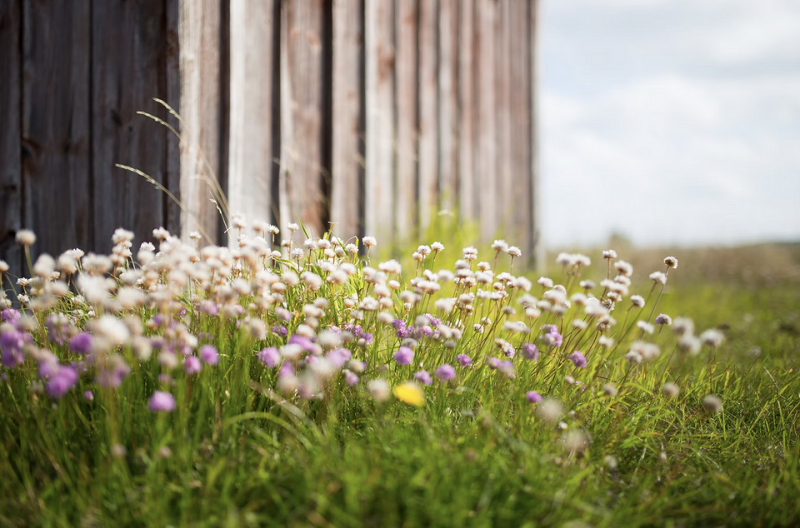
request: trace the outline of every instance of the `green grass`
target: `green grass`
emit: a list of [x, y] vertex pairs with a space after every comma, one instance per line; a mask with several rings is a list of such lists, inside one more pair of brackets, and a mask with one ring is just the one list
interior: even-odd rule
[[[459, 373], [454, 384], [425, 387], [426, 405], [417, 409], [393, 399], [382, 404], [370, 399], [363, 387], [349, 388], [339, 376], [323, 388], [324, 400], [287, 399], [272, 390], [277, 374], [259, 364], [253, 354], [264, 346], [228, 320], [199, 318], [193, 331], [214, 333], [222, 361], [194, 377], [175, 375], [177, 407], [174, 413], [149, 413], [146, 401], [159, 386], [157, 362], [137, 362], [129, 349], [124, 352], [133, 370], [118, 389], [98, 389], [90, 377], [82, 377], [77, 387], [58, 401], [32, 390], [36, 363], [5, 371], [9, 378], [0, 387], [0, 526], [562, 526], [573, 521], [595, 526], [788, 526], [800, 523], [800, 445], [798, 431], [800, 384], [798, 377], [800, 286], [787, 283], [760, 287], [686, 282], [666, 290], [656, 312], [693, 317], [698, 330], [722, 324], [727, 339], [720, 349], [693, 357], [671, 352], [674, 340], [668, 327], [651, 338], [663, 348], [658, 360], [631, 369], [622, 358], [627, 348], [591, 356], [587, 370], [568, 368], [554, 354], [533, 362], [518, 362], [515, 381], [482, 367]], [[586, 452], [565, 449], [563, 430], [538, 418], [524, 394], [530, 389], [561, 400], [575, 415], [563, 417], [568, 430], [584, 431], [590, 440]], [[393, 384], [411, 378], [414, 370], [390, 362], [394, 339], [377, 334], [364, 382], [386, 361], [390, 368], [385, 375]], [[451, 353], [440, 346], [418, 348], [415, 361], [437, 366]], [[706, 394], [719, 394], [725, 411], [713, 415], [702, 407]], [[682, 393], [673, 401], [658, 390], [666, 380], [678, 382]], [[589, 387], [584, 391], [567, 384], [562, 376], [571, 373]], [[620, 391], [615, 398], [603, 394], [602, 385], [612, 379]], [[467, 332], [458, 347], [474, 346], [479, 336]], [[475, 357], [496, 354], [490, 338]], [[124, 457], [112, 454], [115, 444], [126, 448]], [[81, 396], [87, 388], [95, 391], [94, 402]], [[336, 303], [327, 311], [332, 318], [340, 308]]]

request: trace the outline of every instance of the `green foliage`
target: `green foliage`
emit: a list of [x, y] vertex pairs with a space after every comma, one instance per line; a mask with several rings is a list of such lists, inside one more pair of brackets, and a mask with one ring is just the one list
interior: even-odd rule
[[[167, 336], [166, 324], [151, 323], [155, 314], [170, 315], [204, 343], [213, 340], [221, 361], [191, 376], [138, 354], [132, 338], [118, 350], [132, 370], [118, 388], [100, 388], [90, 370], [60, 400], [43, 393], [31, 351], [21, 366], [3, 369], [6, 378], [0, 387], [0, 525], [11, 526], [560, 526], [579, 520], [592, 526], [791, 525], [800, 521], [799, 429], [800, 383], [796, 366], [800, 343], [797, 321], [800, 291], [795, 283], [753, 288], [745, 284], [688, 284], [663, 290], [635, 282], [633, 286], [652, 293], [644, 310], [628, 312], [629, 302], [616, 307], [618, 346], [601, 349], [592, 323], [585, 332], [571, 330], [572, 310], [563, 320], [547, 312], [533, 319], [531, 336], [503, 332], [501, 305], [475, 300], [475, 312], [495, 320], [480, 334], [470, 328], [477, 319], [457, 310], [443, 317], [445, 325], [468, 320], [455, 350], [438, 341], [422, 339], [414, 360], [431, 372], [463, 351], [473, 357], [475, 367], [459, 369], [454, 381], [424, 387], [426, 404], [418, 409], [394, 399], [376, 401], [365, 388], [367, 380], [383, 376], [393, 385], [411, 379], [418, 366], [401, 366], [391, 359], [400, 342], [390, 325], [379, 324], [369, 311], [361, 325], [375, 334], [372, 346], [346, 345], [368, 365], [360, 383], [351, 388], [339, 373], [320, 384], [318, 397], [306, 398], [278, 390], [278, 372], [259, 363], [256, 353], [266, 346], [282, 346], [286, 340], [271, 331], [265, 338], [249, 327], [247, 315], [270, 326], [281, 322], [273, 309], [252, 309], [256, 294], [237, 297], [245, 316], [208, 316], [198, 310], [198, 298], [217, 298], [214, 287], [193, 286], [172, 300], [135, 309], [148, 337]], [[648, 363], [631, 364], [623, 357], [639, 334], [633, 324], [653, 311], [691, 317], [699, 329], [719, 326], [726, 336], [723, 346], [693, 355], [677, 349], [670, 327], [658, 328], [648, 340], [659, 345], [663, 353]], [[346, 299], [375, 291], [359, 268], [343, 286], [324, 282], [315, 293], [303, 283], [287, 288], [283, 304], [290, 314], [290, 336], [303, 321], [302, 306], [321, 296], [331, 302], [319, 326], [344, 325], [354, 314]], [[91, 314], [70, 294], [46, 311], [36, 313], [35, 343], [65, 361], [78, 359], [65, 346], [48, 342], [44, 323], [47, 312], [68, 313], [82, 327], [100, 313]], [[499, 354], [493, 338], [503, 336], [518, 350], [526, 340], [540, 345], [539, 361], [514, 358], [514, 380], [486, 367], [486, 359]], [[404, 262], [405, 279], [430, 269], [452, 268], [466, 240], [451, 237], [436, 261]], [[558, 424], [542, 419], [525, 395], [529, 389], [562, 401], [567, 412]], [[147, 400], [158, 389], [171, 392], [177, 401], [174, 413], [150, 413]], [[394, 291], [392, 313], [412, 324], [417, 314], [436, 311], [431, 299], [405, 313]], [[561, 350], [541, 344], [541, 325], [557, 323], [566, 342]], [[719, 415], [707, 411], [701, 402], [707, 394], [718, 394], [725, 408]], [[586, 369], [574, 367], [565, 354], [579, 347], [589, 359]], [[579, 278], [559, 269], [550, 275], [577, 291]], [[660, 392], [665, 381], [677, 382], [681, 393], [673, 400]], [[294, 261], [325, 277], [318, 260], [307, 261]], [[293, 260], [282, 260], [269, 270], [286, 273]], [[246, 266], [232, 275], [255, 283]], [[501, 255], [496, 272], [509, 271], [508, 257]], [[612, 381], [618, 394], [604, 395], [603, 386]], [[438, 297], [451, 295], [452, 283], [444, 285]], [[597, 279], [605, 278], [605, 262], [596, 269]], [[494, 251], [480, 250], [493, 265]], [[170, 371], [174, 386], [159, 376]], [[572, 445], [570, 432], [585, 440]], [[545, 291], [535, 284], [531, 294]]]

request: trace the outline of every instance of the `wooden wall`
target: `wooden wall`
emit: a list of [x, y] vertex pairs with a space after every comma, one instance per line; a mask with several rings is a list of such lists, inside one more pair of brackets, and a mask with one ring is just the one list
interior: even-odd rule
[[[135, 230], [138, 241], [150, 239], [152, 229], [162, 225], [185, 236], [197, 229], [219, 244], [226, 238], [218, 209], [284, 225], [299, 219], [318, 236], [334, 221], [341, 236], [375, 234], [385, 244], [411, 239], [441, 211], [457, 211], [464, 219], [478, 222], [484, 240], [500, 235], [532, 256], [537, 243], [535, 90], [536, 1], [493, 0], [0, 0], [0, 256], [18, 269], [22, 258], [13, 238], [17, 230], [30, 227], [40, 237], [35, 249], [55, 254], [73, 247], [108, 252], [112, 230], [120, 226]], [[119, 163], [140, 169], [181, 199], [182, 210], [144, 179], [114, 166]], [[166, 128], [136, 113], [144, 110], [177, 128], [182, 142]], [[181, 113], [181, 122], [151, 99], [160, 97]], [[213, 202], [215, 186], [228, 198]]]

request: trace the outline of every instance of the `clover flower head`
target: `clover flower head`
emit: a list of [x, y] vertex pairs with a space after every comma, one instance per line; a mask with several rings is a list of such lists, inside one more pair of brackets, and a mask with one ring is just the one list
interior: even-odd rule
[[435, 373], [436, 377], [443, 381], [449, 381], [455, 377], [455, 369], [449, 364], [445, 363], [436, 369]]
[[176, 405], [174, 397], [170, 393], [161, 391], [155, 391], [149, 401], [148, 407], [151, 412], [171, 412], [175, 410]]

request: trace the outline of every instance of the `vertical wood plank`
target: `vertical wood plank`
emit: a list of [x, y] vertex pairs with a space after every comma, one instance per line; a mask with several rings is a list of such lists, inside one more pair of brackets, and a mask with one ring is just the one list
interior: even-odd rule
[[512, 219], [514, 225], [521, 228], [518, 241], [525, 258], [530, 258], [532, 253], [532, 202], [530, 152], [531, 136], [531, 121], [532, 117], [530, 104], [531, 62], [530, 54], [531, 46], [529, 3], [511, 2], [510, 25], [510, 49], [511, 65], [510, 69], [511, 77], [510, 104], [513, 111], [511, 115], [511, 167], [514, 192], [511, 199], [513, 212]]
[[[21, 227], [21, 215], [22, 191], [20, 108], [21, 102], [20, 37], [22, 21], [21, 0], [0, 0], [0, 79], [0, 111], [4, 117], [0, 132], [0, 259], [5, 260], [10, 266], [9, 273], [13, 276], [19, 276], [22, 268], [21, 251], [15, 240], [16, 233]], [[6, 287], [6, 282], [0, 285], [0, 291]]]
[[459, 133], [458, 147], [459, 153], [458, 183], [459, 191], [459, 217], [468, 220], [473, 220], [478, 217], [476, 194], [476, 178], [474, 158], [476, 146], [474, 140], [476, 124], [476, 98], [473, 60], [476, 47], [474, 39], [475, 35], [475, 0], [464, 0], [460, 3], [459, 24], [459, 43], [458, 50], [459, 58], [458, 79], [459, 113], [458, 129]]
[[522, 232], [519, 225], [514, 222], [514, 208], [509, 206], [513, 203], [514, 190], [512, 186], [511, 121], [511, 113], [520, 111], [511, 107], [511, 92], [510, 74], [511, 76], [510, 21], [511, 0], [500, 0], [495, 3], [496, 15], [494, 33], [495, 44], [494, 71], [495, 103], [496, 149], [495, 175], [497, 179], [496, 210], [497, 228], [502, 230], [502, 235], [508, 238], [517, 246], [526, 243], [519, 238]]
[[281, 223], [284, 228], [288, 223], [300, 221], [317, 236], [321, 236], [327, 226], [322, 226], [325, 203], [322, 191], [323, 181], [322, 150], [322, 38], [323, 8], [322, 0], [290, 0], [282, 5], [282, 54], [286, 64], [282, 68], [282, 105], [288, 113], [281, 129], [282, 147], [281, 162], [286, 196], [281, 205]]
[[419, 40], [419, 183], [418, 191], [419, 201], [419, 225], [423, 228], [427, 227], [439, 208], [439, 159], [438, 128], [438, 69], [439, 65], [438, 24], [438, 0], [424, 0], [420, 5]]
[[475, 134], [475, 177], [479, 184], [477, 188], [478, 206], [480, 217], [480, 234], [484, 243], [497, 233], [497, 211], [498, 181], [496, 173], [496, 123], [495, 119], [496, 103], [495, 81], [493, 77], [495, 54], [495, 37], [496, 3], [492, 0], [477, 0], [476, 6], [477, 10], [475, 33], [476, 53], [475, 57], [476, 107], [477, 112]]
[[180, 168], [180, 198], [187, 212], [181, 216], [181, 237], [186, 239], [192, 231], [200, 231], [208, 242], [217, 243], [217, 209], [211, 200], [219, 184], [216, 178], [220, 170], [219, 158], [221, 114], [220, 103], [220, 0], [180, 0], [180, 23], [179, 27], [181, 84], [180, 111], [183, 122], [182, 134], [185, 142], [181, 145]]
[[24, 6], [22, 123], [22, 142], [24, 198], [24, 227], [33, 229], [39, 236], [33, 252], [46, 251], [55, 255], [73, 247], [89, 248], [91, 243], [91, 206], [93, 199], [91, 185], [90, 84], [91, 3], [87, 0], [64, 2], [41, 2], [25, 0]]
[[393, 196], [393, 127], [394, 120], [393, 85], [395, 69], [395, 54], [393, 38], [393, 2], [386, 0], [366, 0], [365, 6], [366, 90], [366, 151], [365, 196], [365, 234], [380, 237], [382, 245], [390, 246], [395, 229], [393, 218], [394, 201]]
[[418, 0], [398, 0], [395, 5], [396, 59], [395, 81], [396, 97], [396, 150], [397, 161], [395, 183], [395, 231], [399, 240], [408, 240], [416, 237], [417, 187], [417, 145], [418, 131], [417, 120], [418, 88]]
[[439, 179], [440, 207], [444, 210], [453, 210], [458, 199], [458, 182], [457, 178], [458, 160], [458, 53], [459, 47], [458, 43], [459, 3], [455, 0], [439, 0], [439, 40], [438, 98], [439, 154]]
[[360, 203], [365, 198], [360, 181], [363, 170], [363, 158], [361, 148], [363, 131], [361, 127], [363, 97], [361, 93], [361, 62], [363, 55], [362, 0], [333, 0], [333, 64], [332, 81], [333, 85], [332, 154], [332, 178], [331, 221], [337, 223], [336, 233], [346, 239], [352, 236], [363, 234], [363, 223], [360, 217]]
[[131, 166], [143, 171], [161, 184], [165, 184], [166, 154], [164, 147], [168, 129], [136, 114], [141, 109], [165, 119], [167, 111], [150, 100], [164, 93], [166, 80], [163, 69], [166, 41], [161, 25], [166, 14], [162, 0], [147, 0], [134, 4], [121, 0], [106, 0], [92, 4], [92, 159], [94, 220], [92, 242], [93, 250], [106, 253], [111, 251], [111, 237], [117, 226], [132, 230], [140, 241], [152, 239], [152, 230], [162, 225], [164, 216], [162, 193], [142, 177], [115, 167], [115, 162]]
[[541, 220], [540, 163], [538, 125], [539, 113], [538, 86], [539, 82], [538, 78], [539, 62], [538, 56], [539, 26], [539, 13], [540, 5], [539, 0], [532, 0], [530, 7], [530, 14], [528, 32], [531, 36], [529, 49], [531, 82], [530, 83], [530, 125], [531, 129], [530, 136], [530, 147], [531, 195], [532, 212], [531, 225], [531, 242], [533, 262], [537, 269], [543, 269], [545, 265], [545, 248], [542, 241]]
[[[164, 59], [164, 71], [166, 86], [163, 95], [164, 100], [180, 115], [181, 77], [180, 52], [180, 2], [173, 0], [169, 0], [164, 7], [166, 12], [162, 27], [164, 32], [166, 49]], [[173, 195], [180, 198], [181, 194], [180, 184], [181, 174], [181, 149], [180, 140], [171, 133], [166, 136], [164, 146], [166, 162], [165, 185]], [[163, 226], [174, 234], [180, 234], [181, 224], [181, 209], [176, 203], [165, 194], [162, 198], [164, 210]], [[176, 130], [181, 130], [181, 125], [176, 117], [168, 113], [165, 120]]]
[[[229, 205], [231, 213], [244, 213], [249, 220], [269, 220], [272, 201], [271, 191], [272, 151], [272, 90], [276, 89], [272, 73], [272, 64], [275, 24], [273, 19], [275, 8], [273, 0], [231, 0], [230, 8], [231, 36], [230, 91], [230, 118], [228, 196]], [[234, 230], [229, 233], [229, 243], [236, 243]]]

